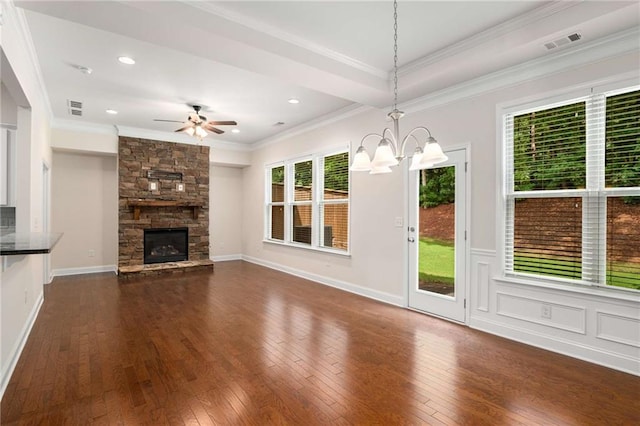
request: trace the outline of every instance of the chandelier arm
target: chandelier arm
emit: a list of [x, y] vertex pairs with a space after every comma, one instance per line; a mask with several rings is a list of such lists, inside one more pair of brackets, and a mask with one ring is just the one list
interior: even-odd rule
[[[432, 137], [431, 133], [428, 128], [427, 128], [423, 126], [418, 126], [411, 130], [403, 139], [401, 146], [401, 151], [404, 153], [406, 146], [407, 143], [410, 137], [415, 141], [417, 147], [418, 147], [425, 148], [421, 146], [420, 145], [419, 141], [414, 134], [416, 131], [421, 130], [425, 131], [430, 136], [428, 137]], [[426, 141], [425, 146], [430, 142]]]
[[428, 128], [427, 128], [423, 126], [420, 126], [416, 127], [409, 132], [409, 135], [413, 134], [415, 131], [420, 130], [426, 131], [429, 137], [432, 137], [432, 135]]
[[410, 132], [410, 133], [406, 135], [403, 139], [401, 146], [402, 152], [404, 153], [406, 146], [407, 143], [410, 138], [415, 142], [416, 148], [418, 147], [422, 148], [418, 139]]
[[384, 139], [384, 136], [376, 133], [369, 133], [362, 138], [359, 146], [363, 146], [365, 140], [372, 136], [375, 136], [380, 139]]
[[[391, 144], [397, 145], [398, 137], [397, 139], [397, 134], [395, 134], [388, 128], [386, 128], [383, 130], [382, 137], [385, 138], [391, 142], [393, 143]], [[388, 137], [387, 134], [387, 133], [389, 133]]]

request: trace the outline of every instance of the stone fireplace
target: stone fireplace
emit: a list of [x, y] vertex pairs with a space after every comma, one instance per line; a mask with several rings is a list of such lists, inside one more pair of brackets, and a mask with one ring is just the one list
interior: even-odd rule
[[127, 277], [140, 274], [155, 274], [163, 272], [182, 272], [203, 269], [211, 270], [214, 266], [209, 256], [209, 147], [126, 137], [119, 137], [118, 173], [119, 177], [119, 243], [118, 266], [120, 277]]

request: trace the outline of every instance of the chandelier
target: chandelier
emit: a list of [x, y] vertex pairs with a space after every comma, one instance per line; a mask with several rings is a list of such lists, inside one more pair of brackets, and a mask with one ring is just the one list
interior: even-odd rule
[[[355, 171], [367, 171], [371, 174], [392, 173], [391, 167], [399, 164], [405, 157], [405, 148], [410, 139], [415, 143], [416, 148], [413, 154], [410, 170], [418, 170], [432, 167], [436, 164], [446, 161], [448, 157], [444, 154], [439, 144], [426, 127], [420, 126], [411, 130], [404, 138], [400, 139], [399, 119], [405, 114], [397, 109], [398, 86], [397, 65], [398, 58], [397, 53], [397, 0], [394, 0], [394, 99], [393, 110], [387, 114], [393, 123], [393, 132], [388, 128], [383, 129], [382, 134], [370, 133], [363, 137], [354, 157], [350, 170]], [[363, 144], [372, 137], [379, 141], [372, 161]], [[422, 147], [418, 137], [421, 133], [427, 140]]]

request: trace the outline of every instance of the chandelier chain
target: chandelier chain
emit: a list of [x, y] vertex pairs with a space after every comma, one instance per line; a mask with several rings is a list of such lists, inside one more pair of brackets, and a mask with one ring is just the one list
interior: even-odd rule
[[398, 31], [397, 18], [397, 0], [394, 0], [394, 110], [397, 110], [398, 85], [397, 68], [398, 55], [397, 54], [398, 47], [397, 38]]

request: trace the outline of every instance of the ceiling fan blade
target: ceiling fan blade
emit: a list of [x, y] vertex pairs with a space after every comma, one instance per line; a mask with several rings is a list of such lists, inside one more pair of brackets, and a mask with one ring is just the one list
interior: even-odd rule
[[221, 134], [225, 132], [224, 131], [215, 127], [214, 127], [208, 123], [204, 125], [203, 124], [203, 128], [208, 131], [213, 132], [217, 134]]
[[193, 127], [193, 125], [191, 124], [186, 126], [185, 126], [179, 129], [175, 130], [175, 132], [182, 132], [188, 129]]
[[235, 121], [209, 121], [208, 124], [217, 125], [237, 125], [237, 122]]
[[157, 119], [153, 119], [153, 121], [164, 122], [170, 122], [183, 123], [184, 121], [173, 120]]

